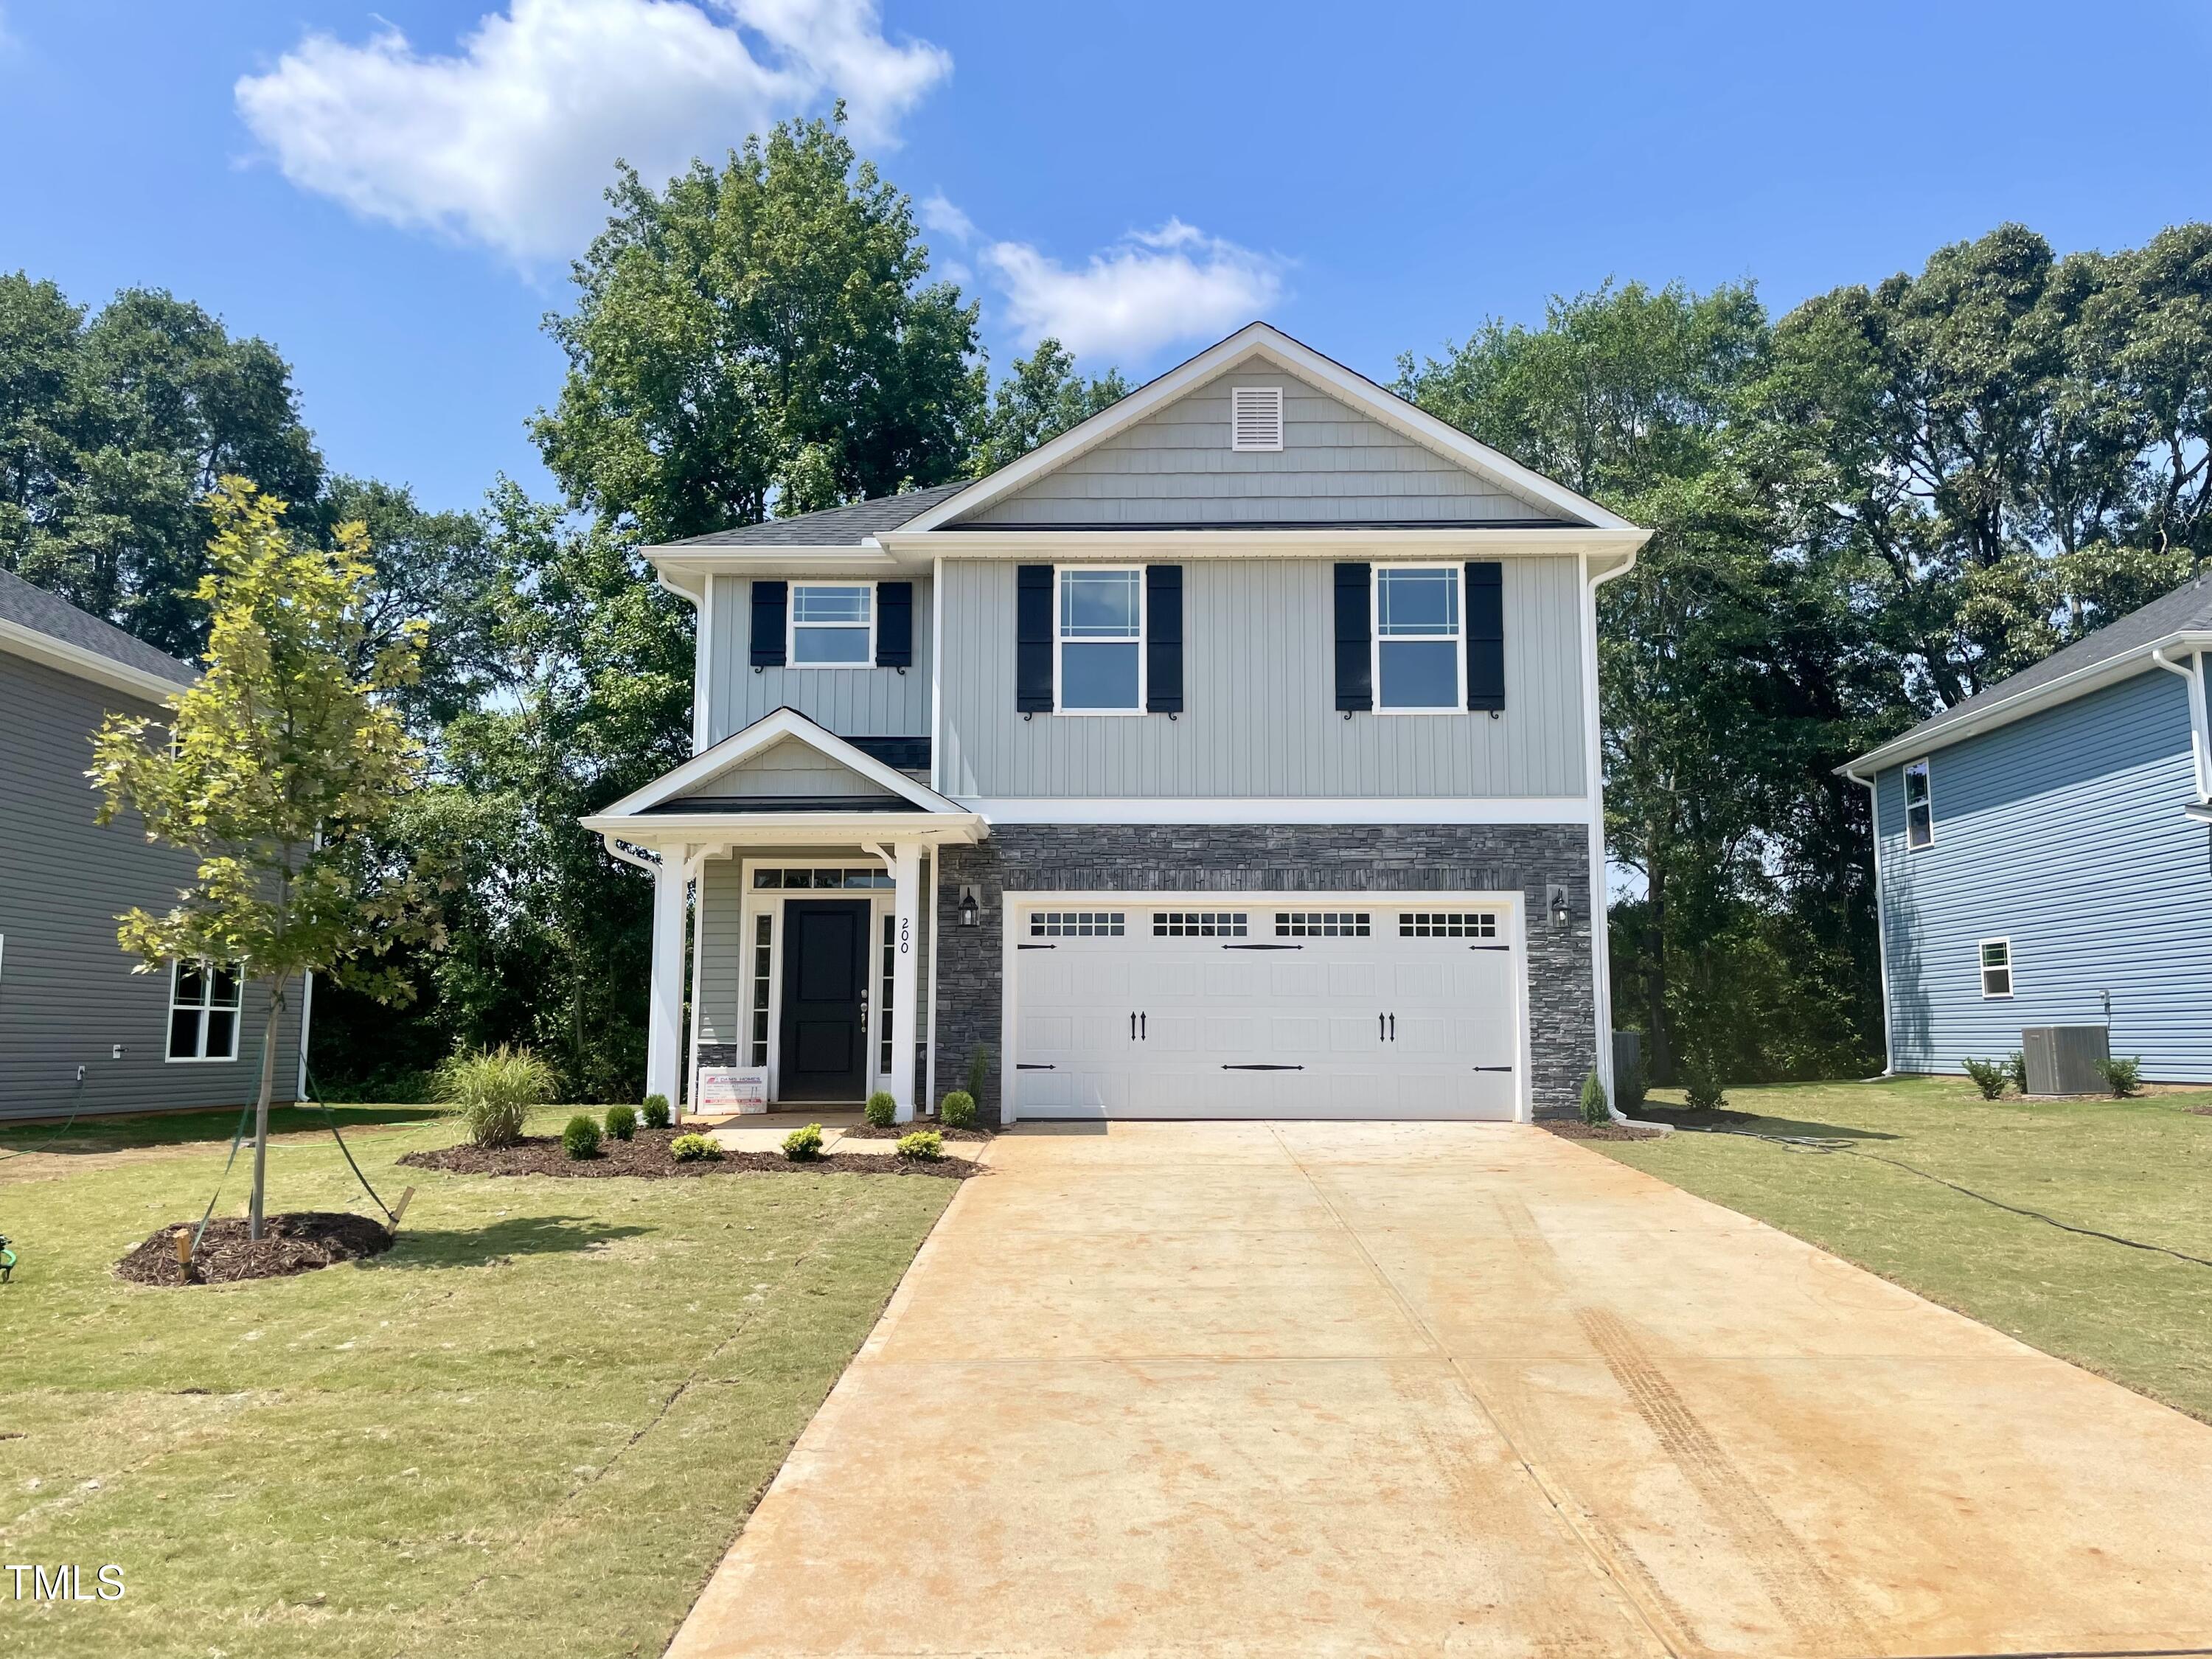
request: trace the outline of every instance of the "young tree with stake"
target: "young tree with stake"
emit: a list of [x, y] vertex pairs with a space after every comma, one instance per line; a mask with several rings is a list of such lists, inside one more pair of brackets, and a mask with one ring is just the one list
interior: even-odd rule
[[368, 647], [366, 622], [371, 574], [362, 525], [341, 526], [329, 550], [293, 538], [281, 523], [285, 505], [241, 478], [225, 477], [207, 499], [217, 530], [198, 597], [212, 613], [205, 669], [198, 683], [173, 697], [169, 730], [147, 717], [110, 716], [97, 735], [91, 777], [104, 794], [98, 821], [106, 824], [127, 806], [139, 813], [148, 839], [191, 851], [199, 860], [195, 878], [162, 916], [136, 908], [118, 917], [118, 943], [150, 973], [177, 961], [237, 965], [242, 979], [267, 987], [268, 1017], [256, 1109], [250, 1237], [263, 1235], [268, 1121], [275, 1078], [275, 1034], [291, 981], [321, 972], [383, 1001], [406, 1001], [412, 989], [383, 957], [398, 943], [442, 944], [435, 910], [417, 874], [379, 848], [376, 831], [419, 779], [422, 756], [386, 695], [414, 678], [423, 640], [419, 623], [379, 652]]

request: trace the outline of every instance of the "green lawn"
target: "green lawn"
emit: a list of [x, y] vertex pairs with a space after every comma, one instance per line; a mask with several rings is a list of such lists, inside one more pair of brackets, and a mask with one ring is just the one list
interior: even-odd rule
[[[1765, 1221], [2029, 1343], [2212, 1422], [2212, 1267], [2074, 1233], [1996, 1207], [1875, 1159], [1891, 1158], [2020, 1209], [2212, 1261], [2212, 1119], [2188, 1109], [2212, 1103], [2212, 1092], [2153, 1096], [2129, 1101], [1986, 1102], [1963, 1079], [1906, 1079], [1888, 1081], [1730, 1089], [1728, 1106], [1760, 1119], [1738, 1127], [1765, 1133], [1841, 1139], [1864, 1156], [1816, 1156], [1741, 1137], [1681, 1132], [1658, 1141], [1584, 1144], [1723, 1205]], [[1654, 1106], [1680, 1099], [1658, 1091]]]
[[[395, 1249], [371, 1263], [242, 1285], [162, 1291], [116, 1282], [111, 1263], [159, 1224], [198, 1216], [228, 1141], [177, 1156], [144, 1149], [52, 1178], [13, 1179], [0, 1162], [0, 1225], [23, 1255], [0, 1313], [0, 1561], [82, 1564], [88, 1595], [100, 1564], [121, 1565], [127, 1592], [121, 1602], [54, 1607], [14, 1601], [0, 1576], [0, 1652], [62, 1656], [574, 1656], [658, 1655], [796, 1437], [866, 1334], [958, 1182], [936, 1179], [761, 1174], [662, 1181], [457, 1178], [393, 1166], [399, 1153], [454, 1139], [438, 1121], [368, 1127], [380, 1114], [353, 1109], [355, 1155], [389, 1201], [410, 1181], [418, 1189]], [[271, 1149], [271, 1209], [370, 1208], [326, 1135]], [[152, 1147], [161, 1133], [143, 1123], [96, 1129], [92, 1139], [117, 1149]], [[222, 1212], [239, 1213], [247, 1158], [241, 1153]], [[15, 1131], [0, 1146], [44, 1149], [42, 1134]], [[556, 1129], [566, 1107], [532, 1124]]]

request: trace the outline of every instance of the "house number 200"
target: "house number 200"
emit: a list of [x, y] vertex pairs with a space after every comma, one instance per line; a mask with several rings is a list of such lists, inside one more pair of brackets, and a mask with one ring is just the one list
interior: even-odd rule
[[899, 923], [897, 949], [902, 955], [910, 952], [911, 922], [902, 918]]

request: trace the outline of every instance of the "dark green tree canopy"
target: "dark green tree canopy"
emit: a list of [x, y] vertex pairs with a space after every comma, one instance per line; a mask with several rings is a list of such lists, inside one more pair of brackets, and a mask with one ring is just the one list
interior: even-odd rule
[[989, 411], [981, 420], [966, 470], [978, 477], [1001, 468], [1127, 396], [1131, 388], [1115, 368], [1102, 376], [1087, 380], [1076, 371], [1074, 359], [1056, 339], [1048, 337], [1040, 341], [1029, 359], [1015, 359], [1012, 374], [997, 386]]
[[926, 283], [928, 249], [917, 240], [910, 202], [856, 157], [842, 131], [842, 111], [834, 122], [789, 123], [733, 154], [720, 172], [701, 161], [657, 193], [625, 166], [609, 196], [614, 216], [574, 270], [576, 308], [546, 322], [570, 367], [556, 409], [535, 419], [532, 435], [572, 503], [650, 541], [674, 538], [957, 477], [983, 398], [984, 371], [977, 359], [976, 312], [951, 284]]

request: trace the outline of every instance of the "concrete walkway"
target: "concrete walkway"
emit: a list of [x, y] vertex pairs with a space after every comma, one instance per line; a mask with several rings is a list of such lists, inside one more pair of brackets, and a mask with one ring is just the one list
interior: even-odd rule
[[966, 1183], [677, 1638], [672, 1655], [1118, 1655], [1890, 1656], [2212, 1652], [2212, 1429], [2028, 1348], [1758, 1224], [1535, 1129], [1473, 1125], [1157, 1124], [1006, 1135], [989, 1149], [995, 1172]]

